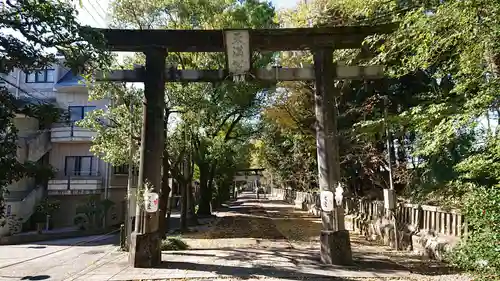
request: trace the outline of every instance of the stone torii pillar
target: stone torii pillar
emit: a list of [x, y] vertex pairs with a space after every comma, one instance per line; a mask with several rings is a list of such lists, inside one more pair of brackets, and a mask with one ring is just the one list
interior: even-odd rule
[[[165, 76], [166, 50], [159, 48], [152, 48], [144, 52], [146, 56], [146, 60], [145, 69], [141, 71], [144, 81], [143, 123], [142, 122], [138, 189], [141, 190], [147, 188], [156, 193], [160, 194], [162, 179], [161, 173], [162, 167], [162, 152], [164, 149], [164, 106]], [[161, 263], [161, 238], [162, 236], [159, 232], [159, 211], [148, 213], [143, 210], [136, 219], [136, 224], [135, 229], [130, 238], [129, 263], [135, 267], [144, 268], [151, 268]], [[139, 211], [144, 208], [138, 208]]]
[[340, 177], [339, 143], [337, 129], [337, 118], [338, 114], [335, 102], [338, 95], [338, 91], [334, 85], [335, 81], [331, 78], [336, 76], [336, 67], [333, 61], [333, 48], [324, 48], [313, 51], [314, 61], [316, 90], [315, 101], [316, 129], [317, 154], [318, 170], [318, 180], [321, 193], [321, 214], [323, 227], [321, 231], [320, 241], [321, 245], [320, 253], [323, 264], [331, 264], [344, 265], [352, 263], [352, 256], [349, 233], [345, 228], [344, 219], [344, 213], [342, 203], [342, 198], [335, 203], [334, 194], [337, 188], [341, 188]]

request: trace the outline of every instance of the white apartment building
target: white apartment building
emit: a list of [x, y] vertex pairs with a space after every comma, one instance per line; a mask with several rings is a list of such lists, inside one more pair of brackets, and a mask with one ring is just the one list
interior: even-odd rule
[[[108, 100], [89, 101], [88, 91], [80, 76], [74, 74], [68, 69], [60, 65], [55, 65], [51, 68], [28, 73], [18, 70], [3, 76], [6, 81], [4, 85], [21, 100], [36, 100], [54, 104], [68, 111], [70, 119], [69, 123], [52, 124], [52, 128], [45, 130], [40, 130], [38, 120], [20, 115], [15, 117], [15, 124], [18, 129], [19, 141], [18, 157], [19, 161], [41, 161], [54, 167], [57, 172], [55, 178], [45, 183], [37, 183], [32, 179], [23, 179], [7, 187], [10, 193], [6, 196], [6, 216], [15, 215], [28, 224], [35, 207], [41, 199], [47, 197], [60, 201], [60, 208], [51, 219], [53, 228], [69, 227], [74, 226], [73, 220], [76, 215], [76, 209], [78, 205], [84, 203], [90, 195], [97, 195], [104, 199], [111, 199], [115, 204], [111, 209], [106, 220], [107, 226], [123, 222], [123, 209], [125, 205], [127, 178], [127, 168], [115, 168], [96, 157], [90, 150], [92, 139], [95, 133], [87, 129], [76, 126], [74, 122], [83, 119], [86, 114], [92, 110], [104, 108], [108, 104]], [[5, 226], [0, 228], [0, 237], [10, 231]]]

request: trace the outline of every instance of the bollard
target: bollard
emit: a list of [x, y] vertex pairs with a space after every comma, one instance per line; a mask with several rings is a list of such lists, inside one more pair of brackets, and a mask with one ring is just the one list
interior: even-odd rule
[[128, 250], [126, 246], [127, 245], [126, 241], [127, 237], [126, 236], [126, 231], [125, 226], [126, 225], [122, 224], [120, 226], [120, 248], [122, 251], [126, 251]]

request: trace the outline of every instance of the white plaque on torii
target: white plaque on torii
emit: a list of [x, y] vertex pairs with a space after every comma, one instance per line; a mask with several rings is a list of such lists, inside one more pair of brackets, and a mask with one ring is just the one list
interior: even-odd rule
[[251, 67], [250, 40], [250, 38], [248, 30], [229, 30], [224, 33], [226, 48], [227, 60], [228, 68], [229, 72], [235, 76], [235, 80], [242, 80], [245, 74], [249, 72]]

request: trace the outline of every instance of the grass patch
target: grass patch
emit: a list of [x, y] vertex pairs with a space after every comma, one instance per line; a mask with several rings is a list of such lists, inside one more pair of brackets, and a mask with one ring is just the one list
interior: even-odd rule
[[166, 239], [161, 241], [161, 250], [164, 251], [176, 251], [185, 250], [189, 249], [189, 246], [183, 241], [178, 237], [169, 237]]

